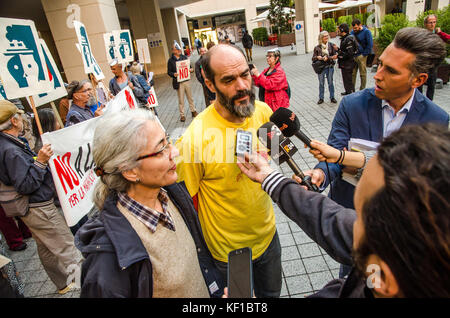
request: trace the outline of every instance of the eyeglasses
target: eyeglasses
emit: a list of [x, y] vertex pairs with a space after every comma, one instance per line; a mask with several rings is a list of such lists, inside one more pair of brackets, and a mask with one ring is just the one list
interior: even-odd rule
[[137, 158], [137, 161], [151, 157], [153, 157], [163, 153], [167, 155], [170, 151], [170, 149], [169, 145], [172, 145], [172, 140], [171, 140], [169, 135], [166, 135], [165, 140], [166, 143], [165, 144], [161, 149], [156, 152], [146, 155], [141, 156]]

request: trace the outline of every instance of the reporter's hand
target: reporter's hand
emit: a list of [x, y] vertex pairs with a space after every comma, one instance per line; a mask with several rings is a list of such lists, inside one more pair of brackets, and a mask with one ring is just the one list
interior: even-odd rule
[[130, 80], [128, 83], [128, 86], [132, 89], [134, 89], [134, 86]]
[[338, 160], [340, 155], [340, 151], [338, 149], [316, 140], [312, 140], [311, 143], [311, 147], [315, 149], [309, 149], [309, 151], [316, 159], [320, 161], [324, 161], [334, 163]]
[[50, 144], [45, 144], [40, 150], [37, 156], [36, 162], [37, 161], [42, 164], [47, 164], [50, 158], [53, 154], [53, 151]]
[[[310, 176], [311, 178], [311, 183], [315, 184], [319, 188], [325, 179], [325, 175], [324, 172], [320, 169], [314, 169], [312, 170], [308, 170], [304, 172], [305, 177], [306, 176]], [[292, 178], [297, 182], [300, 184], [304, 181], [299, 177], [295, 175], [293, 175]], [[303, 185], [301, 185], [303, 188], [307, 190], [307, 187]]]
[[253, 181], [260, 183], [262, 183], [267, 176], [274, 171], [270, 166], [267, 160], [261, 155], [257, 153], [253, 153], [252, 155], [245, 154], [245, 158], [237, 157], [237, 164], [241, 171], [246, 175]]

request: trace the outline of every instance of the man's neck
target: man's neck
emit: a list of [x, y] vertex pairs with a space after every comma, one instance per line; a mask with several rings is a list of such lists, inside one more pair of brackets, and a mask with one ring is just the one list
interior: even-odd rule
[[219, 114], [222, 117], [226, 120], [232, 123], [240, 124], [244, 122], [246, 118], [238, 117], [232, 114], [223, 106], [216, 100], [214, 103], [214, 106], [216, 110]]
[[15, 129], [11, 129], [9, 130], [4, 130], [3, 133], [10, 135], [17, 138], [19, 137], [19, 131], [18, 131]]
[[395, 99], [390, 100], [386, 100], [393, 109], [394, 107], [395, 114], [402, 108], [411, 97], [413, 95], [414, 91], [414, 89], [411, 89], [411, 91], [403, 96]]
[[78, 100], [73, 100], [73, 101], [72, 103], [81, 108], [85, 108], [86, 104], [87, 104], [86, 102], [84, 103]]

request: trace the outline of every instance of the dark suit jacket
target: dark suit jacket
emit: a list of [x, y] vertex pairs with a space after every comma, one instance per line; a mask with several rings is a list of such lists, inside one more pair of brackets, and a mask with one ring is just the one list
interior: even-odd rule
[[[352, 138], [358, 138], [377, 142], [381, 142], [383, 136], [382, 101], [375, 96], [374, 88], [369, 88], [344, 97], [341, 102], [332, 123], [332, 128], [328, 140], [328, 144], [338, 149], [342, 149], [348, 146], [348, 141]], [[449, 114], [420, 93], [417, 89], [410, 109], [402, 125], [434, 122], [439, 123], [448, 127], [449, 121]], [[332, 187], [333, 200], [347, 208], [354, 208], [353, 202], [354, 186], [341, 179], [342, 170], [342, 166], [335, 164], [328, 164], [330, 171], [330, 176], [327, 171], [325, 163], [321, 162], [314, 168], [319, 168], [323, 170], [326, 176], [326, 181], [323, 186], [327, 187], [331, 179], [333, 188]]]

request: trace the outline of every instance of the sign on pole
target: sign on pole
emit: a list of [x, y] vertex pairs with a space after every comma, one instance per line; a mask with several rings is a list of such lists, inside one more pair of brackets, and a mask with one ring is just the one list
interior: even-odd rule
[[0, 18], [0, 77], [2, 81], [5, 96], [11, 99], [34, 95], [49, 92], [52, 88], [49, 78], [44, 57], [35, 26], [33, 21], [17, 19]]
[[129, 30], [117, 30], [112, 32], [114, 36], [114, 41], [117, 48], [118, 54], [118, 59], [120, 63], [127, 62], [132, 62], [134, 59], [134, 53], [130, 32]]
[[73, 22], [75, 30], [77, 35], [78, 41], [78, 45], [77, 47], [81, 54], [84, 66], [85, 74], [93, 73], [95, 77], [98, 81], [105, 78], [105, 77], [94, 57], [90, 44], [87, 34], [87, 31], [83, 23], [75, 20]]
[[118, 58], [117, 48], [115, 43], [115, 39], [113, 33], [106, 33], [104, 34], [103, 34], [106, 51], [106, 54], [108, 63], [117, 58]]
[[182, 82], [190, 79], [190, 59], [185, 60], [177, 61], [176, 63], [177, 75], [178, 73], [177, 80], [178, 82]]
[[295, 31], [296, 45], [297, 51], [296, 53], [297, 55], [306, 53], [305, 41], [304, 28], [304, 21], [295, 21]]
[[[50, 81], [52, 85], [52, 90], [47, 93], [38, 94], [33, 96], [34, 102], [36, 107], [43, 105], [50, 102], [67, 95], [67, 92], [64, 86], [64, 84], [55, 62], [44, 40], [40, 38], [40, 43], [44, 56], [46, 64], [46, 68], [48, 72]], [[26, 97], [30, 105], [31, 105], [29, 98], [30, 97]]]
[[150, 54], [149, 49], [148, 43], [147, 39], [143, 38], [145, 39], [138, 39], [137, 38], [136, 43], [138, 54], [140, 64], [141, 63], [150, 64], [151, 62]]
[[159, 105], [158, 102], [155, 91], [153, 85], [149, 91], [148, 103], [150, 107], [154, 107]]

